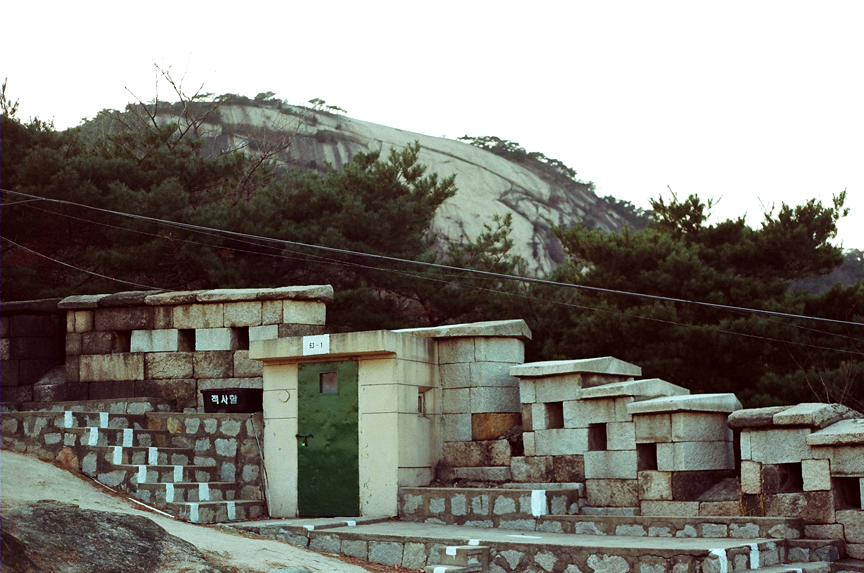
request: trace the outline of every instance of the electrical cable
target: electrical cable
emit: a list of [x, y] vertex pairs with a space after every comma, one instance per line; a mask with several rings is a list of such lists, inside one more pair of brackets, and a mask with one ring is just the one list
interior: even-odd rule
[[[644, 316], [621, 311], [615, 311], [571, 303], [476, 286], [459, 284], [459, 288], [468, 288], [476, 291], [500, 294], [567, 307], [631, 318], [687, 328], [695, 328], [706, 331], [798, 346], [820, 350], [825, 350], [864, 356], [864, 352], [853, 351], [739, 332], [703, 325], [696, 325]], [[393, 273], [418, 279], [452, 285], [452, 279], [436, 278], [394, 269], [385, 269], [357, 263], [352, 263], [315, 255], [303, 254], [318, 260], [309, 261], [316, 264], [331, 264]], [[292, 257], [277, 253], [267, 253], [203, 243], [188, 239], [170, 238], [174, 240], [217, 249], [290, 260], [307, 260], [299, 257]], [[165, 239], [170, 239], [163, 235], [130, 229], [70, 215], [37, 208], [28, 205], [28, 207], [44, 212], [128, 232]], [[127, 284], [158, 290], [158, 288], [113, 278], [79, 268], [28, 249], [4, 237], [0, 237], [10, 243], [30, 252], [79, 271]], [[859, 339], [813, 329], [805, 328], [807, 330], [854, 340]], [[772, 322], [797, 328], [803, 327], [769, 319]], [[218, 234], [199, 230], [192, 230], [209, 236], [219, 236]], [[239, 243], [256, 244], [251, 241], [240, 240]], [[163, 223], [162, 219], [156, 222]]]
[[[427, 281], [451, 284], [452, 280], [440, 277], [455, 277], [451, 274], [441, 275], [436, 278], [408, 272], [348, 262], [311, 254], [291, 251], [301, 256], [288, 256], [280, 253], [287, 249], [279, 249], [280, 252], [268, 253], [204, 243], [187, 239], [166, 236], [127, 228], [28, 205], [28, 208], [46, 213], [136, 234], [208, 247], [221, 250], [289, 260], [310, 262], [311, 257], [314, 264], [331, 265], [380, 271], [414, 278]], [[459, 284], [460, 288], [466, 288], [478, 291], [515, 296], [528, 300], [535, 300], [551, 304], [616, 315], [691, 328], [697, 328], [710, 331], [798, 345], [818, 349], [846, 352], [845, 350], [753, 335], [715, 328], [704, 325], [696, 325], [647, 317], [622, 311], [611, 311], [588, 306], [551, 300], [534, 296], [522, 295], [470, 285]], [[772, 323], [829, 336], [856, 341], [860, 341], [860, 338], [840, 334], [789, 323], [768, 317], [764, 319]], [[242, 243], [275, 250], [278, 248], [259, 244], [250, 240], [232, 239]], [[191, 231], [209, 236], [220, 237], [217, 233], [198, 231]], [[741, 316], [749, 316], [749, 313], [735, 313]], [[484, 280], [494, 280], [485, 277]]]
[[158, 287], [151, 286], [115, 278], [78, 267], [53, 258], [35, 251], [17, 243], [5, 237], [0, 237], [3, 240], [19, 248], [32, 254], [49, 260], [53, 262], [73, 269], [77, 271], [113, 281], [134, 286], [141, 287], [152, 290], [165, 290]]
[[668, 297], [581, 285], [472, 269], [467, 269], [436, 263], [417, 261], [384, 255], [367, 253], [267, 237], [172, 221], [90, 206], [65, 200], [47, 198], [0, 188], [0, 191], [31, 198], [36, 198], [51, 202], [85, 208], [101, 212], [172, 226], [189, 230], [201, 230], [214, 232], [233, 237], [240, 237], [348, 255], [377, 260], [382, 260], [443, 270], [460, 272], [501, 279], [596, 292], [701, 306], [722, 310], [741, 312], [815, 321], [852, 326], [864, 326], [864, 323], [823, 318], [719, 304]]

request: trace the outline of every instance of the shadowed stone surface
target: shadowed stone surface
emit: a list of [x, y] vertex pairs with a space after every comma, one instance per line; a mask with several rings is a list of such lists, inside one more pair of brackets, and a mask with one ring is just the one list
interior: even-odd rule
[[81, 509], [74, 505], [51, 501], [42, 501], [4, 511], [2, 517], [2, 559], [4, 572], [16, 573], [28, 571], [53, 571], [60, 573], [87, 571], [98, 571], [102, 573], [148, 573], [152, 572], [227, 573], [226, 569], [209, 564], [198, 549], [190, 543], [167, 533], [162, 527], [145, 517]]

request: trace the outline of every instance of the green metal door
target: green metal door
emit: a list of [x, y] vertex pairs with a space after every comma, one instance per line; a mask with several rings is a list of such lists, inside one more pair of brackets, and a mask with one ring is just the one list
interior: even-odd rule
[[300, 364], [298, 378], [299, 387], [298, 398], [298, 508], [300, 517], [359, 516], [359, 449], [358, 426], [358, 364], [354, 361]]

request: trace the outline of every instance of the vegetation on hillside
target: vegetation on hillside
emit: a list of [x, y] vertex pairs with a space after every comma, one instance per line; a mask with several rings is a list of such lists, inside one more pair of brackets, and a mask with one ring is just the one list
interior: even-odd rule
[[[559, 160], [550, 158], [541, 152], [529, 152], [518, 143], [493, 136], [470, 136], [466, 135], [456, 139], [490, 152], [532, 170], [548, 180], [556, 182], [565, 189], [572, 190], [577, 189], [593, 193], [595, 189], [594, 183], [578, 179], [576, 170], [568, 166]], [[636, 207], [628, 201], [619, 200], [610, 196], [600, 198], [601, 203], [606, 205], [606, 208], [620, 215], [631, 228], [638, 229], [644, 228], [650, 222], [650, 213]]]
[[[851, 282], [825, 288], [808, 287], [853, 258], [860, 266], [861, 252], [845, 254], [832, 244], [838, 219], [846, 215], [843, 192], [828, 207], [814, 200], [767, 214], [759, 228], [749, 228], [741, 218], [709, 224], [710, 206], [695, 196], [654, 200], [652, 220], [615, 235], [580, 227], [555, 230], [569, 257], [548, 279], [576, 287], [514, 281], [495, 275], [469, 275], [452, 269], [420, 267], [395, 260], [407, 259], [507, 275], [524, 274], [525, 262], [511, 255], [511, 218], [493, 218], [476, 241], [436, 252], [428, 229], [436, 208], [456, 191], [455, 180], [430, 174], [418, 161], [418, 145], [386, 155], [359, 154], [344, 169], [279, 175], [264, 152], [236, 153], [205, 148], [198, 126], [227, 99], [198, 93], [177, 105], [137, 102], [122, 112], [103, 111], [98, 124], [60, 132], [38, 119], [23, 123], [2, 93], [2, 250], [0, 280], [4, 301], [145, 288], [183, 289], [279, 286], [289, 284], [333, 284], [337, 297], [327, 315], [332, 330], [365, 330], [525, 317], [535, 335], [527, 350], [529, 361], [612, 355], [642, 366], [645, 377], [658, 377], [700, 392], [735, 392], [749, 406], [817, 400], [839, 401], [862, 410], [864, 397], [864, 281], [853, 273]], [[497, 138], [476, 138], [476, 144], [538, 164], [577, 185], [574, 169]], [[804, 315], [846, 322], [809, 322], [790, 315]], [[173, 112], [168, 123], [158, 117], [158, 105]], [[253, 100], [270, 106], [274, 95], [266, 92]], [[757, 309], [776, 314], [764, 314], [726, 307]], [[381, 258], [359, 257], [347, 251], [373, 254]], [[206, 228], [233, 231], [230, 236]], [[324, 252], [303, 245], [329, 247]]]

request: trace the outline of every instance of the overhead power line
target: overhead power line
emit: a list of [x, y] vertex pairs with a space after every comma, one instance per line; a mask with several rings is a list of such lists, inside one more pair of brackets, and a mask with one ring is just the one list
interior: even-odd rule
[[3, 240], [23, 250], [32, 254], [49, 260], [53, 262], [73, 269], [77, 271], [113, 281], [138, 287], [142, 287], [151, 290], [163, 290], [158, 287], [151, 286], [115, 278], [78, 267], [35, 251], [17, 243], [5, 237], [0, 237]]
[[273, 243], [376, 260], [392, 262], [467, 274], [514, 281], [632, 297], [658, 301], [692, 305], [739, 313], [747, 313], [862, 327], [864, 323], [803, 315], [698, 301], [582, 285], [473, 269], [469, 269], [436, 263], [417, 261], [385, 255], [368, 253], [268, 237], [173, 221], [91, 206], [66, 200], [43, 197], [0, 188], [0, 191], [24, 197], [93, 210], [99, 212], [196, 231], [218, 233], [223, 235]]
[[[816, 350], [826, 350], [864, 356], [864, 352], [846, 350], [779, 338], [769, 337], [724, 329], [706, 325], [691, 324], [651, 317], [618, 310], [603, 309], [581, 304], [555, 300], [467, 284], [462, 284], [461, 288], [536, 301], [562, 306], [664, 324], [702, 330], [716, 333], [749, 338], [809, 348]], [[279, 252], [266, 252], [249, 250], [180, 238], [170, 238], [172, 240], [221, 250], [289, 260], [305, 260], [322, 265], [333, 265], [365, 269], [397, 274], [422, 280], [447, 284], [452, 282], [453, 277], [451, 273], [434, 276], [424, 275], [402, 270], [390, 269], [354, 262], [349, 262], [325, 256], [290, 251], [293, 255], [283, 254], [282, 249], [276, 246], [266, 247]], [[131, 229], [64, 213], [55, 212], [28, 205], [28, 208], [58, 216], [136, 234], [163, 239], [168, 239], [164, 235]], [[835, 338], [842, 338], [857, 341], [859, 338], [783, 322], [777, 319], [767, 318], [770, 322]], [[219, 233], [199, 230], [194, 232], [209, 237], [219, 237]], [[235, 239], [237, 242], [262, 247], [258, 242], [247, 239]], [[31, 201], [18, 202], [27, 203]]]

